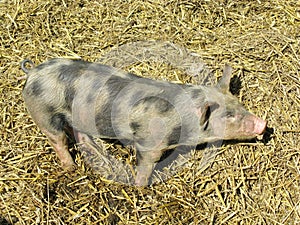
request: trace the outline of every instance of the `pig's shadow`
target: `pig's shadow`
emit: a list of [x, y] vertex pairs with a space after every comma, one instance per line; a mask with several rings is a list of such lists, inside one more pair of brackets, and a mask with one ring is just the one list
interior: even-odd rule
[[[170, 150], [164, 153], [157, 165], [155, 166], [154, 171], [161, 172], [164, 170], [162, 169], [169, 167], [174, 161], [178, 160], [180, 155], [188, 155], [194, 148], [195, 150], [195, 146], [180, 146], [175, 149]], [[233, 144], [241, 143], [241, 141], [232, 140], [224, 141], [220, 141], [212, 143], [207, 143], [201, 144], [196, 146], [196, 150], [198, 151], [215, 146], [225, 145], [235, 145]], [[247, 140], [242, 142], [246, 144], [249, 143], [254, 143], [261, 142], [265, 144], [267, 144], [272, 138], [273, 133], [274, 135], [274, 128], [271, 128], [267, 127], [262, 139], [260, 140], [259, 140], [255, 138], [251, 140]], [[151, 176], [150, 181], [150, 185], [152, 182], [153, 176]], [[214, 151], [213, 148], [212, 151]]]
[[265, 145], [266, 144], [271, 140], [274, 133], [274, 128], [268, 127], [267, 127], [262, 139], [262, 141]]
[[0, 224], [3, 225], [13, 225], [5, 219], [0, 217]]
[[240, 92], [242, 85], [241, 77], [240, 75], [238, 76], [236, 75], [232, 77], [230, 81], [230, 92], [234, 95], [238, 95]]

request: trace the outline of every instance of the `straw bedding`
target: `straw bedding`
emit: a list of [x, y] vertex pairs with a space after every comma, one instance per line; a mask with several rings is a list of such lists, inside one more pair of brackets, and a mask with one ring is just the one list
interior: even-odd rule
[[[39, 1], [1, 0], [0, 7], [0, 131], [1, 142], [0, 151], [0, 224], [300, 224], [300, 128], [299, 124], [300, 104], [300, 5], [298, 0], [272, 1], [191, 0], [150, 1], [130, 0], [91, 1], [83, 0]], [[82, 58], [89, 61], [95, 62], [118, 46], [139, 41], [165, 41], [180, 46], [198, 54], [202, 61], [212, 72], [215, 79], [221, 76], [221, 68], [228, 62], [234, 69], [234, 73], [241, 82], [236, 95], [248, 110], [267, 120], [269, 128], [263, 139], [253, 142], [240, 142], [191, 152], [185, 164], [178, 167], [171, 178], [144, 188], [140, 188], [116, 182], [100, 174], [87, 164], [75, 145], [70, 149], [78, 166], [73, 173], [63, 173], [59, 161], [46, 138], [36, 126], [26, 110], [21, 92], [25, 82], [16, 78], [24, 75], [18, 66], [21, 60], [28, 58], [37, 64], [54, 57]], [[195, 82], [184, 70], [165, 63], [153, 62], [135, 62], [122, 68], [142, 76], [179, 82]], [[106, 147], [115, 157], [129, 165], [135, 162], [134, 149], [112, 142], [104, 142]], [[207, 155], [212, 151], [213, 157], [204, 166], [200, 163]]]

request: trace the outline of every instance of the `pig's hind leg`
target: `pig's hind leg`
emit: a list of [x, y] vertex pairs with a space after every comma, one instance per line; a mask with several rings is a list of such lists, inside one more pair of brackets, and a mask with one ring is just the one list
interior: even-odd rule
[[74, 134], [76, 141], [80, 146], [82, 148], [84, 148], [84, 150], [90, 151], [94, 150], [99, 151], [104, 149], [104, 148], [101, 142], [101, 146], [97, 145], [90, 136], [84, 133], [80, 132], [75, 129], [74, 130]]
[[48, 137], [50, 143], [53, 147], [57, 155], [61, 162], [61, 166], [66, 170], [70, 171], [74, 170], [75, 166], [74, 160], [72, 158], [68, 149], [68, 144], [67, 137], [65, 133], [66, 132], [59, 132], [55, 133], [51, 132], [48, 130], [42, 129], [43, 133]]
[[[79, 149], [81, 152], [84, 158], [85, 163], [90, 164], [91, 167], [97, 171], [101, 171], [104, 169], [105, 173], [109, 171], [112, 171], [113, 163], [107, 153], [102, 141], [97, 141], [97, 145], [94, 141], [90, 136], [84, 133], [80, 132], [75, 129], [74, 130], [74, 134], [77, 144], [78, 142]], [[106, 171], [104, 168], [108, 169]]]
[[75, 166], [74, 160], [72, 158], [68, 149], [68, 142], [67, 137], [65, 131], [68, 125], [64, 115], [60, 113], [56, 113], [52, 115], [42, 113], [41, 111], [35, 110], [31, 110], [31, 115], [33, 119], [42, 132], [46, 135], [50, 143], [53, 147], [57, 155], [61, 162], [61, 165], [64, 169], [69, 171], [74, 170]]

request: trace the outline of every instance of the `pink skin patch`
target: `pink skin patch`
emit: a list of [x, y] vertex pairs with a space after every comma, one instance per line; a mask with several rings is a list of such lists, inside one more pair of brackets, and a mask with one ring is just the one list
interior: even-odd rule
[[246, 133], [251, 134], [259, 135], [263, 134], [266, 129], [267, 123], [267, 122], [255, 116], [249, 116], [244, 118], [244, 128], [243, 128]]
[[255, 123], [254, 128], [254, 133], [256, 133], [260, 135], [264, 133], [266, 129], [267, 123], [267, 122], [261, 119], [257, 118], [254, 122]]

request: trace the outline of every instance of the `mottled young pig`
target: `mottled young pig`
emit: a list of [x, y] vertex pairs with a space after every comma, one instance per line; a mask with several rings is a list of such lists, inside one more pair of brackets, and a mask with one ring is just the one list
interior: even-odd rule
[[25, 63], [34, 64], [29, 60], [23, 60], [21, 67], [28, 75], [23, 94], [26, 105], [33, 119], [48, 138], [61, 161], [63, 167], [68, 169], [74, 167], [74, 162], [68, 150], [66, 130], [73, 129], [76, 140], [89, 146], [94, 144], [91, 137], [96, 137], [120, 140], [123, 144], [133, 144], [137, 150], [137, 173], [135, 183], [139, 185], [146, 185], [154, 167], [166, 150], [182, 145], [194, 146], [198, 144], [220, 140], [239, 139], [251, 139], [263, 133], [266, 128], [266, 122], [247, 111], [229, 91], [229, 85], [231, 70], [230, 66], [225, 66], [223, 76], [217, 85], [213, 87], [194, 85], [182, 85], [161, 81], [156, 81], [140, 77], [130, 73], [123, 72], [115, 68], [100, 64], [87, 62], [81, 60], [61, 59], [52, 59], [29, 70], [25, 68]]

